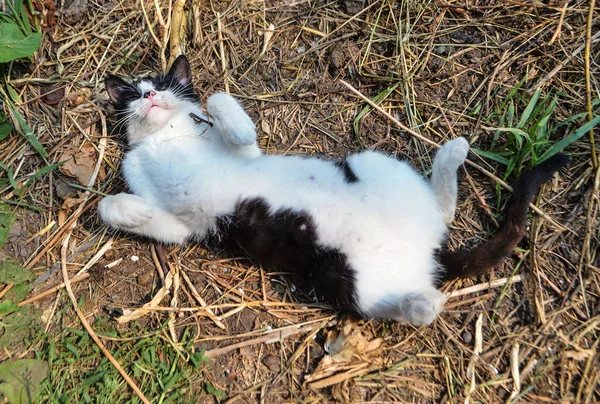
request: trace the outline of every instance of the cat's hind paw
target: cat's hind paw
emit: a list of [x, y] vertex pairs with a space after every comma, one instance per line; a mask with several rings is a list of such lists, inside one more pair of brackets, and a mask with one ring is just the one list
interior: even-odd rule
[[101, 200], [98, 208], [101, 219], [106, 223], [113, 227], [127, 230], [136, 228], [151, 220], [153, 216], [153, 208], [136, 195], [121, 193], [116, 195], [109, 195]]
[[414, 325], [430, 325], [442, 310], [446, 300], [445, 294], [437, 290], [426, 292], [413, 292], [405, 294], [401, 301], [401, 316], [400, 321], [407, 322]]
[[445, 166], [451, 169], [457, 169], [466, 159], [469, 149], [469, 143], [464, 137], [460, 137], [447, 142], [441, 147], [435, 159], [442, 159]]

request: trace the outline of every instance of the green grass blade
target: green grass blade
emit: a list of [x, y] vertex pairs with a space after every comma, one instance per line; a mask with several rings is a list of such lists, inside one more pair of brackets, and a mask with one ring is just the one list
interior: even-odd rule
[[[512, 127], [514, 122], [515, 110], [515, 106], [513, 101], [511, 100], [508, 106], [507, 113], [507, 125], [508, 127]], [[503, 125], [503, 123], [500, 124]]]
[[570, 117], [561, 122], [555, 127], [553, 131], [554, 131], [560, 127], [567, 125], [574, 121], [587, 117], [587, 112], [584, 112], [577, 114]]
[[547, 115], [542, 118], [537, 124], [534, 132], [535, 140], [546, 140], [549, 132], [548, 133], [547, 126], [548, 122], [551, 115]]
[[0, 162], [0, 168], [6, 171], [7, 173], [8, 178], [11, 184], [15, 191], [18, 191], [19, 189], [18, 185], [14, 177], [12, 167], [7, 167], [4, 163]]
[[[356, 117], [353, 122], [353, 128], [356, 135], [362, 147], [364, 147], [363, 143], [359, 136], [360, 132], [360, 121], [367, 113], [371, 111], [372, 107], [370, 105], [366, 105], [359, 113]], [[373, 102], [378, 105], [382, 102], [397, 88], [400, 83], [398, 82], [393, 86], [389, 87], [378, 94], [374, 97], [372, 99]]]
[[62, 165], [68, 161], [67, 160], [46, 166], [41, 169], [37, 171], [26, 181], [25, 186], [26, 187], [30, 186], [36, 178], [49, 172]]
[[27, 124], [22, 116], [15, 107], [11, 104], [7, 102], [12, 115], [16, 121], [18, 125], [18, 131], [22, 133], [26, 139], [37, 152], [45, 159], [48, 155], [48, 154], [39, 141], [35, 135], [32, 130]]
[[491, 131], [497, 131], [510, 133], [518, 137], [524, 138], [528, 140], [531, 140], [529, 134], [521, 129], [515, 128], [506, 127], [494, 128], [483, 126], [482, 127], [483, 129]]
[[506, 105], [517, 93], [526, 80], [527, 79], [527, 75], [525, 75], [515, 86], [514, 88], [510, 90], [499, 109], [500, 110], [504, 109]]
[[482, 150], [477, 148], [472, 148], [470, 149], [481, 156], [500, 163], [505, 165], [509, 165], [509, 160], [501, 156], [500, 154]]
[[556, 143], [551, 147], [540, 157], [539, 162], [543, 161], [563, 150], [571, 144], [581, 138], [599, 123], [600, 123], [600, 116], [596, 116], [595, 118], [575, 130], [572, 134], [568, 136]]
[[524, 111], [517, 126], [518, 129], [523, 128], [530, 118], [531, 115], [536, 105], [541, 93], [541, 90], [537, 89]]

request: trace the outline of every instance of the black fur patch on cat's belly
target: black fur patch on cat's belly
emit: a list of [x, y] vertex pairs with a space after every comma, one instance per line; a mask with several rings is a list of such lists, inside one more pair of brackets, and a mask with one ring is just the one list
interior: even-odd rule
[[345, 255], [335, 249], [318, 245], [315, 226], [310, 215], [303, 211], [284, 209], [272, 212], [268, 203], [263, 198], [251, 198], [240, 201], [236, 206], [234, 213], [219, 220], [220, 245], [225, 244], [235, 251], [240, 251], [269, 269], [294, 272], [310, 280], [318, 296], [348, 312], [358, 313], [354, 272], [348, 265]]
[[359, 181], [358, 177], [355, 174], [352, 170], [348, 163], [346, 159], [336, 162], [336, 165], [341, 168], [344, 174], [345, 179], [347, 183], [355, 183]]

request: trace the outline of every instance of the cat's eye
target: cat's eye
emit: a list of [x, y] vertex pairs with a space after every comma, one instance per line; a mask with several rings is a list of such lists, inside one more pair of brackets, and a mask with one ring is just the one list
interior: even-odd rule
[[136, 100], [142, 97], [142, 94], [136, 88], [132, 87], [127, 87], [121, 91], [120, 95], [124, 101], [129, 102], [135, 101]]

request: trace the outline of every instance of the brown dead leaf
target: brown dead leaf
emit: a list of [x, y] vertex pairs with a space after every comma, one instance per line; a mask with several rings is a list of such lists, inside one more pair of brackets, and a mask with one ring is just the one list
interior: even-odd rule
[[355, 323], [347, 322], [340, 331], [331, 331], [327, 337], [324, 348], [328, 352], [319, 363], [313, 374], [305, 376], [305, 381], [312, 388], [318, 388], [330, 386], [380, 367], [383, 363], [380, 357], [382, 338], [370, 339]]
[[325, 349], [329, 354], [334, 362], [339, 363], [350, 362], [354, 358], [362, 358], [370, 356], [381, 346], [382, 339], [378, 338], [369, 341], [358, 327], [354, 327], [353, 323], [347, 322], [339, 333], [334, 331], [329, 334], [325, 344]]
[[83, 87], [85, 88], [80, 88], [75, 91], [70, 93], [67, 97], [68, 105], [73, 107], [81, 105], [88, 102], [92, 92], [91, 89]]
[[[84, 186], [87, 186], [92, 176], [98, 157], [96, 149], [89, 143], [85, 143], [79, 148], [75, 145], [63, 153], [60, 159], [61, 161], [68, 160], [60, 167], [60, 171], [64, 174], [70, 177], [75, 177], [80, 184]], [[101, 167], [100, 171], [97, 178], [99, 181], [103, 181], [105, 177], [104, 169]]]
[[261, 127], [262, 131], [266, 134], [270, 134], [271, 133], [271, 129], [269, 123], [265, 120], [267, 119], [262, 119], [261, 122]]
[[56, 25], [56, 17], [55, 19], [56, 8], [53, 0], [37, 0], [31, 3], [35, 9], [41, 17], [41, 25], [44, 30], [48, 30], [52, 31]]
[[563, 351], [564, 358], [573, 359], [577, 361], [582, 361], [587, 359], [595, 354], [595, 351], [592, 349], [583, 349], [579, 350], [567, 350]]
[[59, 226], [62, 226], [67, 220], [69, 212], [74, 208], [78, 206], [85, 201], [85, 193], [81, 192], [77, 192], [77, 197], [70, 198], [72, 197], [65, 198], [59, 212], [58, 216], [58, 220]]
[[45, 104], [50, 105], [56, 105], [60, 103], [64, 96], [65, 91], [64, 86], [50, 86], [42, 89], [42, 93], [43, 95], [42, 100]]

